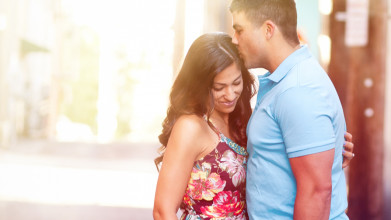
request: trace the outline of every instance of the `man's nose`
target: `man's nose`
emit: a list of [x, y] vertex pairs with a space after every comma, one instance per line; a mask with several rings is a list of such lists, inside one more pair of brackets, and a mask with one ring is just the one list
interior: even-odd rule
[[236, 37], [236, 36], [235, 32], [232, 38], [232, 43], [236, 45], [238, 45], [238, 41]]

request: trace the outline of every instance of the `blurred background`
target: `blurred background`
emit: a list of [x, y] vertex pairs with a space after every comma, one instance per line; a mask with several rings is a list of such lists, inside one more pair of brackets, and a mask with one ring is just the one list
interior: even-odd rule
[[[153, 198], [158, 174], [153, 162], [159, 146], [158, 137], [167, 108], [169, 91], [182, 60], [193, 40], [204, 32], [221, 31], [233, 34], [228, 0], [110, 0], [0, 0], [0, 220], [51, 219], [63, 220], [94, 219], [152, 219]], [[349, 205], [348, 214], [351, 219], [391, 219], [391, 93], [391, 0], [296, 0], [298, 12], [298, 29], [301, 42], [309, 45], [312, 52], [328, 72], [337, 89], [344, 107], [348, 130], [353, 134], [356, 156], [348, 169]], [[254, 75], [263, 74], [263, 69], [251, 70]]]

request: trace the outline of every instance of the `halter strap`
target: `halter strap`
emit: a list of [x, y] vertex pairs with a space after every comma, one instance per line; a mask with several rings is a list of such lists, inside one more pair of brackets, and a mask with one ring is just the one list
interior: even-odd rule
[[221, 132], [212, 122], [210, 119], [209, 121], [206, 115], [203, 116], [204, 120], [209, 124], [207, 125], [210, 125], [213, 131], [217, 134], [220, 139], [222, 134]]

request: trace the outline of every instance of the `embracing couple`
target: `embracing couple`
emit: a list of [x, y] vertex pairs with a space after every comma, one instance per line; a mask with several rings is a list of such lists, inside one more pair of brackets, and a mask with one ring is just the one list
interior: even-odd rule
[[[336, 91], [330, 79], [306, 46], [300, 46], [297, 34], [297, 14], [294, 0], [233, 0], [230, 6], [235, 33], [232, 38], [224, 33], [205, 34], [196, 39], [190, 48], [172, 87], [170, 95], [170, 103], [159, 139], [162, 145], [162, 155], [154, 161], [161, 166], [156, 191], [153, 215], [155, 219], [177, 219], [177, 210], [182, 209], [181, 219], [316, 219], [349, 219], [345, 213], [347, 206], [346, 182], [343, 169], [354, 156], [351, 135], [347, 133], [343, 110]], [[270, 72], [258, 77], [259, 86], [255, 108], [251, 109], [250, 100], [256, 92], [254, 77], [248, 72], [252, 68], [264, 68]]]

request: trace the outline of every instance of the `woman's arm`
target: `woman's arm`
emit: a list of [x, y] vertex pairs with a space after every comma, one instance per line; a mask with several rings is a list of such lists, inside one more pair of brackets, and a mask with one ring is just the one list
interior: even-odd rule
[[162, 219], [166, 220], [171, 219], [177, 219], [176, 214], [182, 201], [190, 176], [194, 162], [202, 150], [202, 143], [201, 139], [205, 136], [205, 132], [202, 128], [201, 119], [196, 116], [181, 116], [175, 124], [171, 133], [164, 156], [158, 179], [155, 195], [153, 214], [154, 219], [158, 220]]
[[353, 150], [354, 148], [354, 144], [352, 142], [352, 135], [348, 132], [346, 132], [345, 135], [345, 141], [346, 139], [344, 146], [343, 157], [343, 162], [342, 167], [344, 168], [348, 166], [351, 160], [354, 156]]

